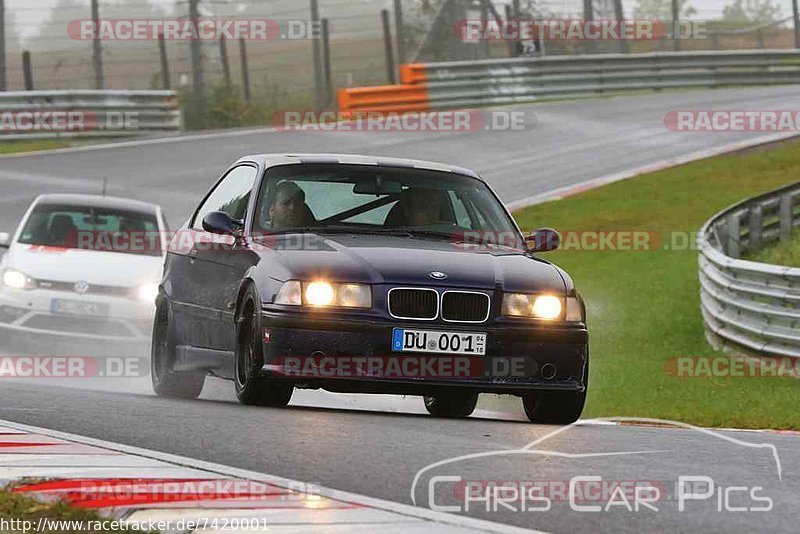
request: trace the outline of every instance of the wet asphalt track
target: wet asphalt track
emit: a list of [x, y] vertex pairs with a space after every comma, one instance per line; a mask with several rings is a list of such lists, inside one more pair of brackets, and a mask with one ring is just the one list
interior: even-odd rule
[[[0, 159], [0, 229], [11, 230], [34, 195], [46, 192], [99, 192], [103, 177], [109, 180], [108, 193], [161, 203], [173, 227], [181, 223], [222, 169], [241, 154], [260, 152], [325, 151], [409, 157], [454, 163], [479, 170], [507, 203], [560, 187], [757, 136], [753, 134], [674, 133], [664, 128], [663, 117], [671, 109], [795, 109], [798, 101], [796, 87], [686, 92], [571, 102], [527, 107], [529, 130], [510, 132], [428, 133], [318, 133], [255, 132], [81, 152]], [[518, 449], [556, 429], [521, 423], [521, 408], [499, 415], [484, 411], [466, 421], [439, 420], [422, 415], [421, 400], [412, 398], [342, 396], [318, 392], [299, 392], [287, 411], [236, 406], [229, 383], [210, 379], [201, 401], [189, 402], [152, 398], [145, 379], [120, 381], [105, 379], [65, 383], [10, 381], [0, 382], [0, 418], [279, 475], [382, 498], [408, 503], [415, 474], [430, 463], [466, 454]], [[536, 449], [556, 452], [485, 456], [453, 462], [423, 473], [416, 487], [417, 504], [429, 505], [428, 484], [434, 475], [459, 476], [464, 480], [546, 481], [551, 509], [532, 511], [544, 501], [528, 502], [523, 512], [518, 498], [508, 508], [473, 502], [468, 513], [485, 519], [556, 532], [595, 530], [603, 532], [655, 530], [686, 531], [796, 531], [795, 516], [800, 500], [800, 439], [794, 435], [743, 433], [707, 434], [696, 430], [590, 424], [572, 428], [539, 444]], [[574, 476], [598, 475], [612, 488], [615, 482], [657, 486], [662, 494], [654, 511], [644, 506], [634, 512], [621, 505], [600, 512], [572, 510], [560, 491]], [[681, 512], [675, 486], [679, 476], [711, 476], [717, 489], [707, 500], [689, 501]], [[458, 485], [442, 481], [435, 486], [435, 503], [458, 506]], [[729, 508], [764, 507], [764, 496], [773, 501], [771, 512], [725, 511]], [[590, 494], [588, 500], [573, 504], [606, 506], [611, 496]], [[771, 449], [725, 440], [723, 435], [748, 443], [773, 443], [781, 469]]]

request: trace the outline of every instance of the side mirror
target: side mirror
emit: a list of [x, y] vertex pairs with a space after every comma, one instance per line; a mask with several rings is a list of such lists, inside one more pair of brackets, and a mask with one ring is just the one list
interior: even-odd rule
[[560, 235], [556, 230], [547, 228], [537, 230], [532, 234], [523, 238], [528, 246], [528, 252], [546, 252], [558, 249], [561, 241]]
[[204, 230], [211, 233], [226, 235], [238, 235], [243, 226], [242, 222], [234, 219], [224, 212], [216, 211], [208, 213], [203, 219], [202, 224]]
[[4, 248], [6, 249], [10, 247], [10, 243], [11, 237], [9, 233], [4, 232], [0, 232], [0, 248]]

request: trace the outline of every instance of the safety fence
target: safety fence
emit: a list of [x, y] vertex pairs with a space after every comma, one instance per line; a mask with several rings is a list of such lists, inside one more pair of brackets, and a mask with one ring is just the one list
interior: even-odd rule
[[176, 94], [172, 91], [144, 91], [72, 90], [68, 91], [34, 91], [0, 92], [0, 140], [8, 140], [71, 137], [109, 137], [139, 135], [180, 130], [182, 126], [182, 115]]
[[638, 54], [608, 54], [588, 56], [559, 56], [402, 65], [400, 85], [341, 89], [338, 96], [340, 109], [344, 112], [369, 111], [416, 111], [471, 106], [508, 104], [633, 91], [800, 83], [800, 50], [757, 50], [753, 51], [669, 52]]
[[707, 333], [713, 338], [762, 355], [800, 357], [800, 269], [754, 262], [741, 259], [742, 254], [759, 252], [765, 244], [789, 241], [794, 228], [800, 226], [800, 182], [742, 202], [721, 212], [705, 224], [698, 235], [700, 292], [702, 312]]

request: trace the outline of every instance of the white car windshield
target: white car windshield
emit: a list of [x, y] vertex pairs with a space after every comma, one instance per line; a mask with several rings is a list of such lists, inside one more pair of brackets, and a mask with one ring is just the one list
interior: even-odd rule
[[84, 206], [41, 204], [34, 208], [23, 229], [18, 242], [24, 244], [121, 253], [157, 256], [163, 254], [156, 215], [150, 213]]

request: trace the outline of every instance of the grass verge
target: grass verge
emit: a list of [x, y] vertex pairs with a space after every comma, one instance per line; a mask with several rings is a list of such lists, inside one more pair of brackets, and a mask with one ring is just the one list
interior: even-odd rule
[[[41, 533], [66, 534], [92, 532], [113, 532], [142, 534], [138, 530], [128, 529], [112, 529], [115, 525], [92, 511], [72, 508], [61, 502], [48, 503], [42, 502], [25, 495], [13, 493], [7, 490], [0, 490], [0, 518], [7, 520], [18, 520], [17, 528], [12, 528], [11, 532], [24, 532], [23, 521], [28, 521], [29, 532], [36, 528], [40, 520], [65, 521], [81, 522], [83, 525], [73, 524], [50, 524], [50, 528], [46, 528], [36, 531]], [[103, 526], [103, 529], [87, 528], [94, 525]], [[99, 520], [108, 522], [103, 524], [98, 524]], [[42, 523], [43, 527], [48, 523]]]
[[785, 244], [774, 244], [766, 247], [757, 254], [750, 255], [746, 258], [753, 261], [792, 267], [800, 267], [800, 231], [795, 231], [790, 241]]
[[0, 143], [0, 154], [6, 154], [37, 151], [54, 149], [70, 147], [85, 144], [85, 141], [81, 141], [73, 139], [44, 139], [42, 140], [27, 140], [11, 141]]
[[[546, 254], [547, 259], [566, 269], [587, 301], [590, 331], [591, 369], [589, 397], [584, 417], [613, 416], [637, 416], [670, 419], [706, 426], [758, 428], [800, 429], [800, 413], [796, 408], [800, 382], [784, 378], [677, 378], [664, 371], [669, 357], [718, 355], [705, 340], [700, 310], [697, 253], [689, 250], [665, 250], [660, 246], [653, 250], [635, 252], [562, 250]], [[800, 173], [800, 143], [796, 142], [707, 160], [622, 181], [569, 198], [519, 210], [514, 215], [524, 230], [548, 226], [564, 231], [610, 231], [645, 230], [658, 233], [669, 243], [669, 235], [696, 232], [713, 214], [738, 201], [795, 181]]]

